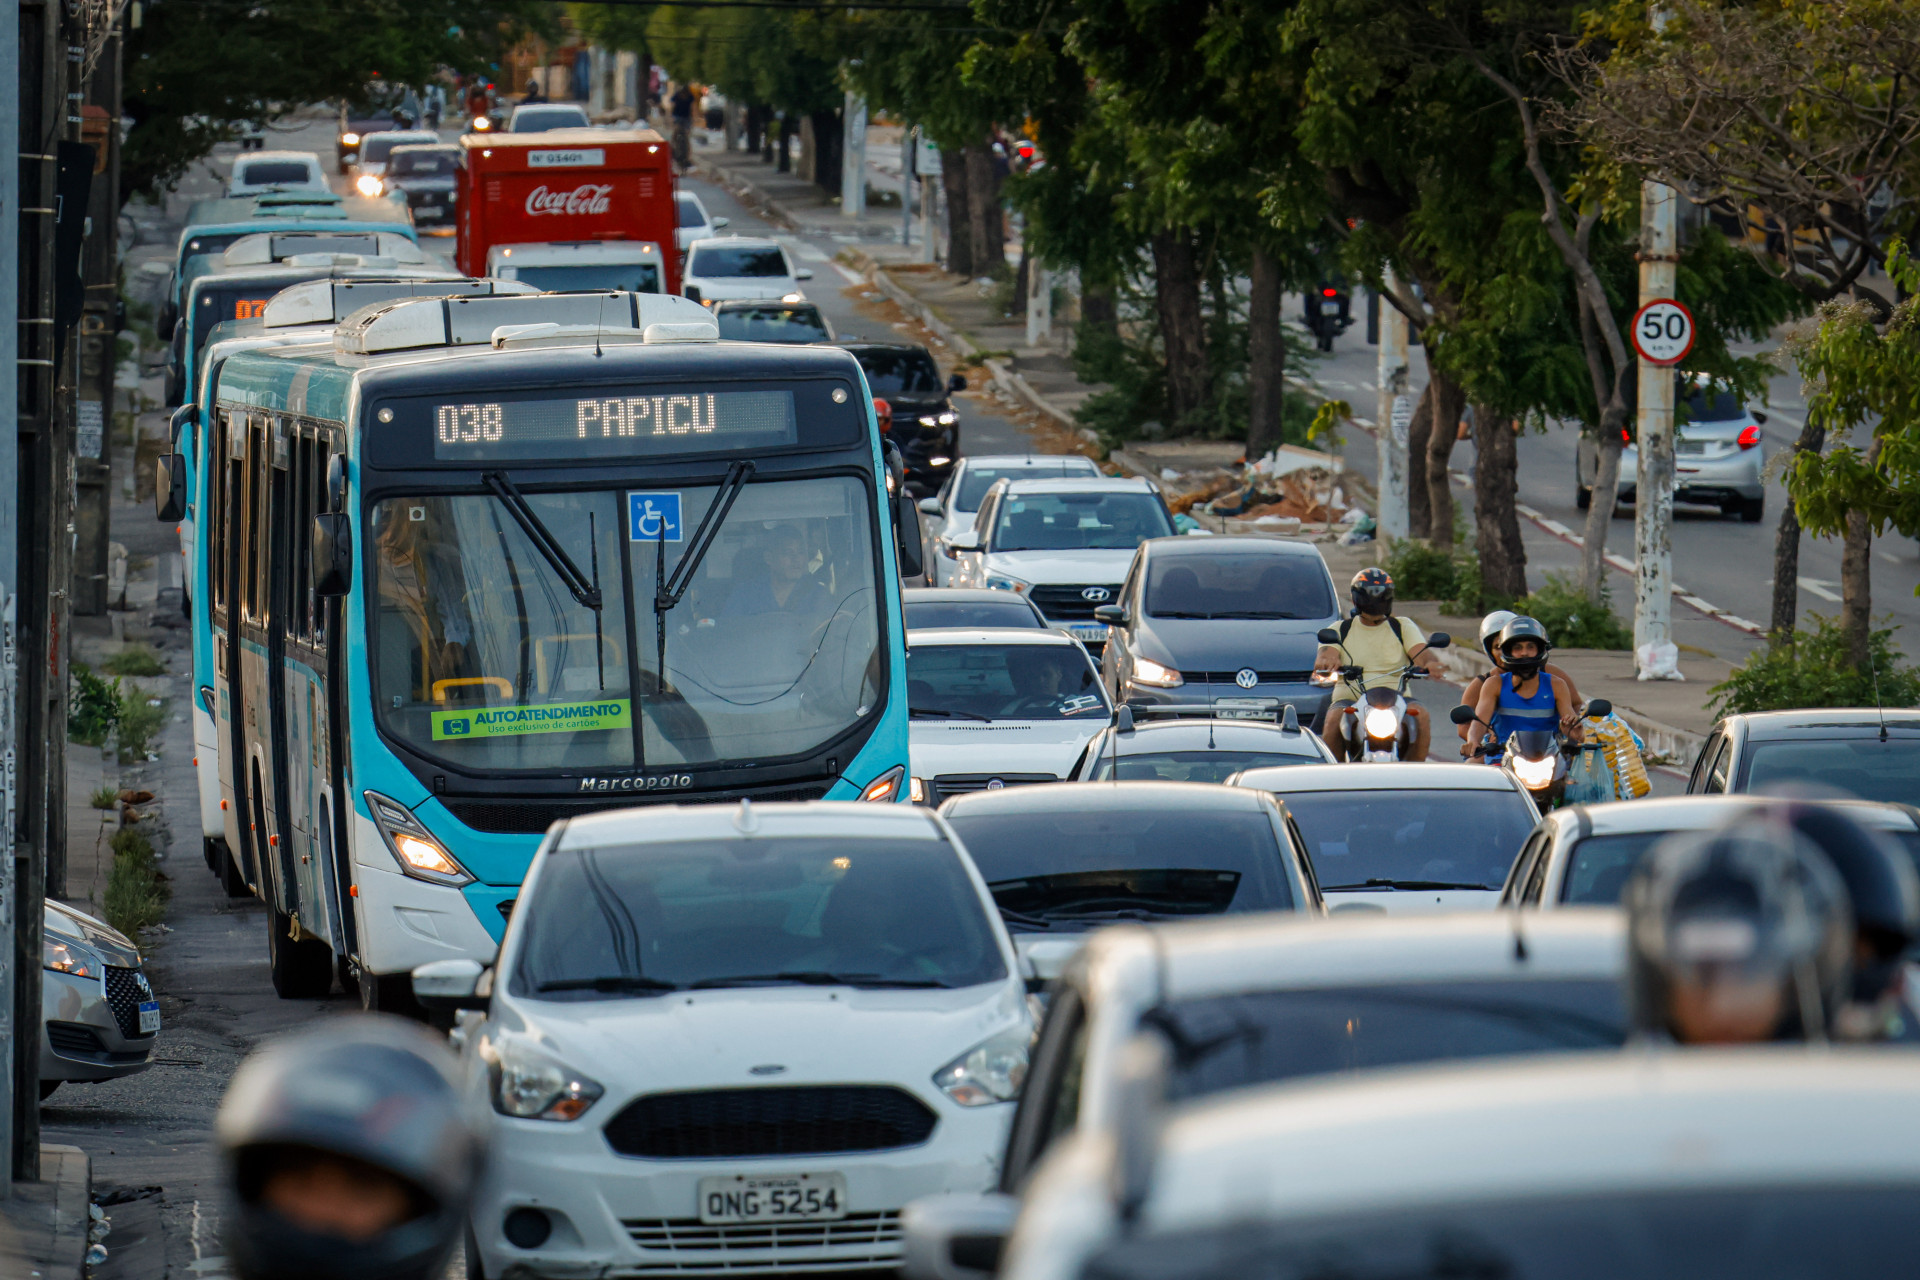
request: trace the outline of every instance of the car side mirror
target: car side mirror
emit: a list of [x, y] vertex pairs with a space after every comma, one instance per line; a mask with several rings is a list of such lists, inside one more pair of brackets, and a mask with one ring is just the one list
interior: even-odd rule
[[902, 1274], [909, 1280], [987, 1280], [998, 1268], [1004, 1247], [1018, 1217], [1020, 1202], [1016, 1197], [996, 1192], [957, 1192], [929, 1196], [909, 1203], [899, 1216], [903, 1240]]
[[1445, 649], [1451, 646], [1451, 639], [1448, 633], [1436, 631], [1429, 636], [1426, 643], [1429, 649]]
[[154, 488], [157, 519], [164, 523], [178, 522], [184, 517], [186, 489], [185, 483], [186, 465], [184, 455], [177, 452], [160, 457], [156, 461]]
[[1587, 717], [1597, 719], [1606, 717], [1614, 712], [1610, 700], [1602, 698], [1595, 698], [1588, 701], [1586, 713]]
[[1340, 636], [1338, 630], [1333, 628], [1323, 628], [1317, 634], [1317, 640], [1321, 645], [1337, 646], [1340, 642]]
[[968, 383], [964, 374], [956, 373], [949, 378], [948, 389], [950, 393], [967, 391]]
[[713, 216], [710, 221], [710, 225], [715, 229], [719, 229], [724, 228], [730, 225], [730, 219], [725, 216]]
[[345, 596], [350, 589], [353, 575], [353, 537], [349, 517], [343, 513], [327, 513], [316, 516], [312, 537], [313, 587], [316, 594], [323, 597]]
[[923, 534], [917, 505], [911, 495], [903, 491], [896, 497], [897, 527], [896, 543], [899, 575], [904, 578], [917, 577], [925, 572]]
[[814, 279], [814, 273], [810, 268], [800, 267], [795, 270], [794, 275], [794, 279], [802, 281]]
[[931, 516], [939, 516], [943, 514], [941, 500], [936, 496], [930, 496], [920, 500], [918, 504], [918, 511]]
[[1759, 411], [1752, 411], [1750, 415], [1757, 424], [1765, 425], [1769, 419], [1766, 413]]
[[949, 535], [946, 540], [948, 547], [954, 551], [978, 551], [982, 544], [980, 535], [977, 530], [966, 530]]
[[687, 299], [698, 303], [703, 301], [701, 290], [698, 286], [689, 285], [684, 287], [683, 294]]
[[1464, 726], [1471, 724], [1476, 720], [1475, 709], [1464, 704], [1454, 706], [1449, 713], [1449, 718], [1453, 724]]
[[1125, 606], [1116, 604], [1097, 605], [1094, 611], [1094, 615], [1097, 620], [1116, 626], [1126, 625], [1128, 618], [1128, 614]]
[[488, 1007], [491, 991], [489, 968], [470, 958], [458, 958], [431, 962], [413, 969], [411, 979], [415, 998], [430, 1011], [484, 1010]]

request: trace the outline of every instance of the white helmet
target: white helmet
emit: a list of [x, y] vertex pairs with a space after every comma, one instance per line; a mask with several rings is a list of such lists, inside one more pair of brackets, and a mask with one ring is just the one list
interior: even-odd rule
[[1518, 615], [1511, 610], [1498, 610], [1485, 616], [1480, 624], [1479, 641], [1490, 658], [1494, 657], [1494, 645], [1503, 629]]

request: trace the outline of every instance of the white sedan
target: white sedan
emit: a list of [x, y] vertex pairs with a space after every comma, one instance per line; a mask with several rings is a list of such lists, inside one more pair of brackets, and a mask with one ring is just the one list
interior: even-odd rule
[[743, 237], [720, 237], [696, 240], [690, 243], [682, 283], [682, 294], [693, 300], [703, 302], [743, 299], [778, 299], [788, 301], [805, 301], [799, 282], [812, 279], [812, 270], [796, 266], [785, 247], [776, 241]]
[[743, 803], [735, 807], [644, 807], [577, 818], [551, 832], [530, 866], [493, 970], [459, 959], [417, 969], [414, 989], [428, 1005], [486, 1007], [485, 1018], [464, 1012], [459, 1029], [473, 1104], [491, 1119], [489, 1174], [471, 1208], [467, 1275], [730, 1274], [893, 1269], [901, 1256], [899, 1210], [916, 1196], [989, 1187], [1025, 1070], [1033, 1023], [1012, 947], [979, 875], [949, 827], [932, 812], [898, 805]]
[[724, 216], [710, 216], [699, 195], [686, 191], [675, 192], [677, 219], [676, 241], [678, 250], [685, 252], [695, 240], [713, 237], [717, 231], [729, 225], [729, 219]]

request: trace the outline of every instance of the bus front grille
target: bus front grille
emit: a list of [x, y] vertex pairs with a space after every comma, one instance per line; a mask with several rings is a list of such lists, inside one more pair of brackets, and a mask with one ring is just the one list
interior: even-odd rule
[[744, 798], [757, 803], [816, 800], [824, 798], [832, 783], [824, 780], [811, 785], [701, 792], [609, 793], [590, 800], [516, 799], [474, 800], [442, 797], [442, 801], [453, 817], [473, 830], [513, 834], [542, 834], [555, 822], [592, 813], [638, 806], [675, 803], [684, 804], [735, 803]]

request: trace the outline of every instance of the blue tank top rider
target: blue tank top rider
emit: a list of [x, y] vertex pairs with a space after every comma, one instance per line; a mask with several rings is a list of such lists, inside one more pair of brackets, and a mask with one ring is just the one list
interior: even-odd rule
[[1501, 668], [1498, 678], [1483, 681], [1474, 710], [1478, 722], [1489, 727], [1497, 741], [1504, 744], [1514, 732], [1525, 730], [1551, 731], [1566, 725], [1569, 740], [1578, 741], [1580, 735], [1571, 693], [1567, 683], [1544, 670], [1547, 654], [1552, 646], [1543, 626], [1531, 617], [1516, 617], [1501, 631], [1498, 644]]

